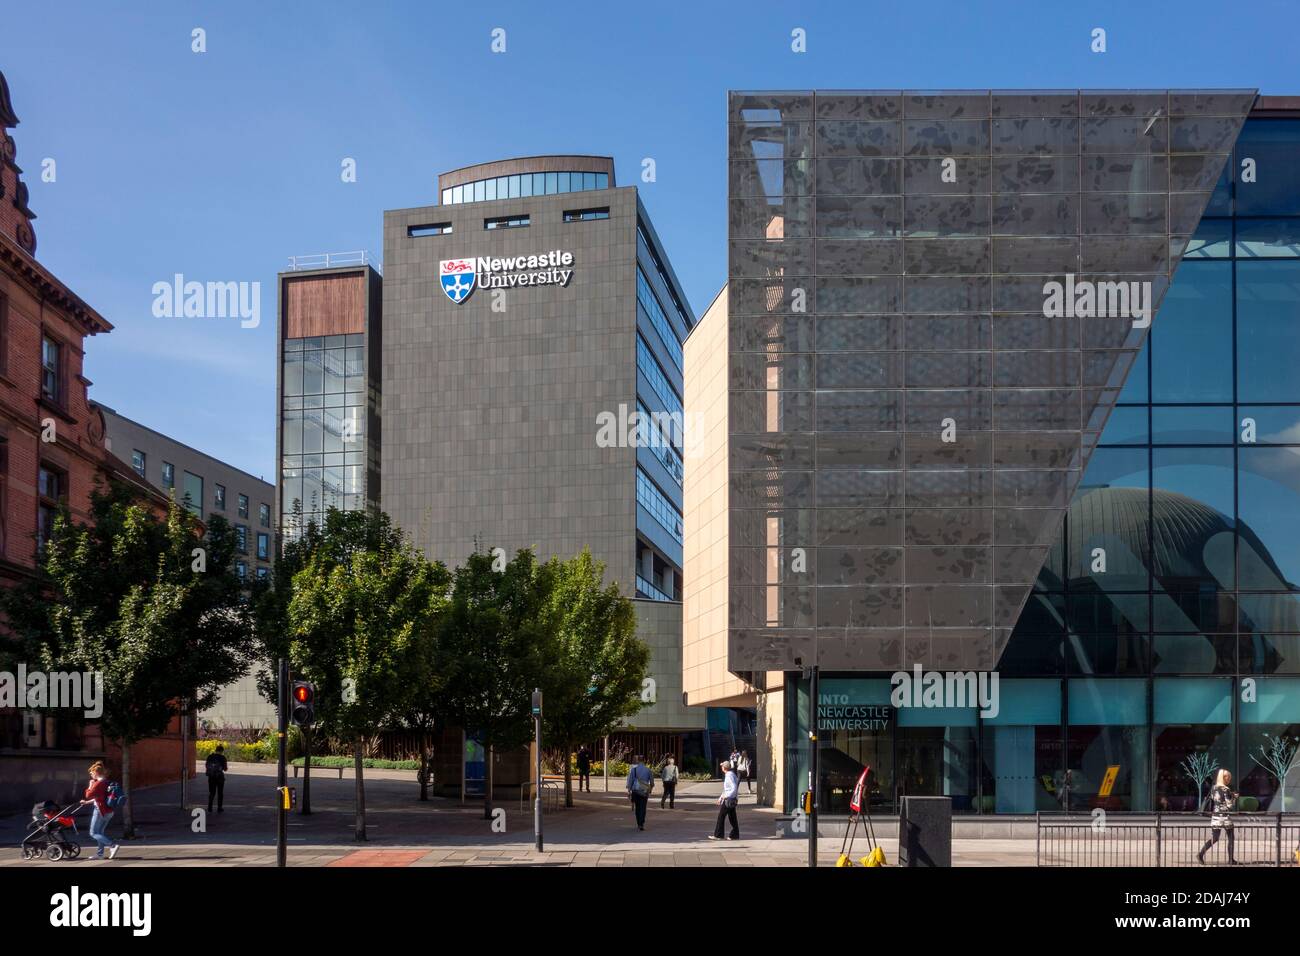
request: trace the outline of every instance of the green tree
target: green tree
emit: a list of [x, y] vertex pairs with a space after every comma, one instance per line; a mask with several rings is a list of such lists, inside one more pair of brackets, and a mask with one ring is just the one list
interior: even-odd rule
[[383, 513], [334, 513], [327, 517], [325, 533], [303, 567], [294, 576], [288, 614], [291, 659], [317, 687], [318, 709], [337, 733], [353, 742], [356, 786], [355, 839], [366, 840], [363, 761], [366, 739], [395, 724], [416, 698], [440, 681], [435, 669], [438, 620], [446, 601], [450, 575], [442, 564], [430, 562], [411, 547]]
[[531, 694], [535, 687], [544, 687], [546, 670], [554, 656], [554, 630], [546, 616], [552, 573], [547, 566], [538, 564], [531, 549], [523, 549], [510, 562], [478, 550], [454, 572], [450, 603], [442, 620], [442, 653], [459, 664], [447, 677], [446, 706], [452, 720], [484, 745], [487, 767], [483, 818], [491, 819], [493, 799], [493, 754], [525, 745], [532, 735]]
[[[195, 517], [173, 500], [161, 518], [135, 489], [115, 481], [92, 492], [89, 524], [74, 523], [66, 509], [56, 518], [50, 539], [40, 549], [37, 577], [3, 596], [4, 610], [27, 655], [48, 670], [99, 672], [103, 678], [102, 733], [122, 749], [121, 784], [129, 795], [131, 745], [164, 732], [184, 696], [199, 711], [216, 701], [219, 688], [242, 675], [251, 643], [251, 622], [234, 569], [235, 533], [220, 515], [211, 517], [205, 538]], [[123, 824], [127, 839], [135, 835], [131, 800], [124, 805]]]
[[641, 691], [650, 660], [650, 649], [637, 637], [634, 602], [621, 594], [616, 584], [603, 585], [605, 567], [586, 550], [569, 560], [554, 558], [547, 564], [551, 587], [547, 599], [547, 621], [554, 630], [554, 651], [546, 669], [543, 730], [547, 740], [563, 745], [566, 806], [573, 806], [569, 755], [577, 744], [602, 737], [642, 709]]

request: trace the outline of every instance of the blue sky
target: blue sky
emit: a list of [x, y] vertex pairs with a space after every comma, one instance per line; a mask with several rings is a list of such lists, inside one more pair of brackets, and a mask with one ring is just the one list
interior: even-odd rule
[[[274, 276], [295, 255], [365, 248], [380, 256], [382, 210], [433, 203], [438, 172], [495, 158], [556, 152], [613, 155], [621, 185], [636, 182], [644, 156], [656, 160], [657, 182], [637, 184], [697, 312], [714, 296], [725, 274], [725, 94], [728, 89], [891, 88], [1259, 87], [1263, 93], [1300, 93], [1299, 7], [1276, 0], [1235, 7], [1219, 2], [1001, 2], [607, 3], [248, 2], [244, 0], [67, 3], [7, 4], [0, 33], [0, 59], [21, 124], [14, 132], [37, 220], [38, 258], [117, 326], [111, 334], [89, 341], [86, 367], [93, 397], [144, 423], [254, 473], [274, 479]], [[261, 282], [262, 325], [246, 330], [236, 319], [154, 318], [152, 285], [179, 272], [188, 280]], [[1089, 51], [1092, 28], [1107, 30], [1108, 52]], [[807, 30], [807, 53], [791, 52], [791, 30]], [[193, 28], [207, 30], [207, 53], [191, 52]], [[357, 161], [357, 183], [340, 181], [343, 158]], [[506, 53], [491, 53], [491, 30], [506, 30]], [[45, 158], [56, 160], [57, 181], [41, 182]]]

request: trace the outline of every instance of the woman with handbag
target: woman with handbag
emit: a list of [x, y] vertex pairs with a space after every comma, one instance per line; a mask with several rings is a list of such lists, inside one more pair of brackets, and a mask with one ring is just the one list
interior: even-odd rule
[[1238, 794], [1229, 788], [1233, 777], [1227, 769], [1219, 769], [1215, 782], [1206, 800], [1211, 814], [1211, 836], [1197, 854], [1198, 862], [1205, 864], [1205, 855], [1212, 846], [1218, 843], [1221, 831], [1226, 831], [1229, 865], [1236, 865], [1234, 854], [1234, 834], [1231, 816]]

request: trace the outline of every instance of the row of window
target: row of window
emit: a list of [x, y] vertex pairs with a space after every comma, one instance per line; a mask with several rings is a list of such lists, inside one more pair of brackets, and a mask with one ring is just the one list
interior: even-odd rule
[[678, 543], [683, 543], [683, 521], [681, 513], [676, 507], [658, 487], [639, 467], [637, 473], [637, 502], [643, 507], [661, 524]]
[[601, 172], [572, 172], [524, 173], [481, 180], [443, 189], [440, 202], [444, 205], [556, 194], [609, 188], [609, 174]]
[[666, 410], [680, 421], [684, 421], [682, 400], [673, 386], [642, 336], [638, 332], [637, 339], [637, 368], [646, 378]]
[[[185, 470], [182, 489], [185, 506], [198, 515], [202, 516], [203, 478]], [[147, 454], [139, 449], [132, 449], [132, 468], [140, 477], [147, 480]], [[163, 460], [161, 471], [161, 485], [170, 490], [175, 489], [175, 465]], [[226, 487], [218, 482], [214, 487], [213, 507], [223, 512], [226, 508]], [[244, 519], [250, 517], [250, 500], [248, 495], [238, 494], [237, 515]], [[266, 528], [271, 526], [271, 512], [269, 504], [259, 503], [259, 523]]]
[[681, 320], [682, 327], [689, 330], [693, 324], [684, 305], [678, 297], [675, 287], [655, 246], [650, 240], [643, 223], [638, 219], [637, 229], [639, 247], [654, 265], [662, 283], [672, 300], [672, 304]]
[[636, 298], [638, 302], [649, 318], [679, 372], [684, 371], [682, 345], [663, 310], [658, 298], [639, 264], [637, 270]]
[[[531, 225], [531, 216], [527, 214], [512, 215], [484, 218], [483, 228], [489, 231], [508, 228], [523, 228]], [[450, 222], [410, 225], [407, 229], [408, 237], [415, 238], [430, 237], [450, 235], [454, 233], [454, 224]], [[595, 207], [585, 209], [567, 210], [563, 211], [563, 222], [568, 223], [609, 219], [609, 207]]]

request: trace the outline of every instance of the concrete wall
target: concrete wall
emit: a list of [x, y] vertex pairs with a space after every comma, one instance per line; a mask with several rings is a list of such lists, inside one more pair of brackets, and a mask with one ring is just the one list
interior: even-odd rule
[[652, 654], [649, 675], [655, 682], [655, 701], [625, 723], [636, 730], [689, 731], [705, 729], [708, 712], [703, 708], [688, 707], [683, 701], [681, 658], [681, 603], [637, 600], [635, 604], [637, 616], [637, 636], [649, 645]]

